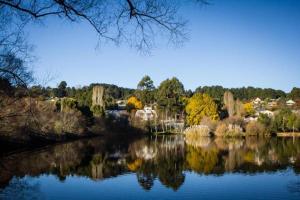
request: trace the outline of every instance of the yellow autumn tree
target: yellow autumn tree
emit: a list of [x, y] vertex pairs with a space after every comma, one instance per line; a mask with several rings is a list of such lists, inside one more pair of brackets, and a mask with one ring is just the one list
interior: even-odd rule
[[255, 114], [255, 111], [252, 103], [250, 101], [249, 103], [245, 103], [244, 105], [244, 109], [246, 113], [247, 116], [250, 116]]
[[142, 103], [139, 99], [134, 96], [130, 97], [127, 101], [127, 110], [132, 111], [130, 110], [136, 109], [134, 110], [138, 109], [141, 109], [142, 107]]
[[200, 124], [201, 121], [204, 116], [206, 116], [212, 119], [213, 120], [218, 120], [219, 118], [217, 110], [217, 106], [214, 101], [210, 96], [206, 94], [196, 93], [189, 99], [185, 109], [187, 114], [187, 121], [189, 125], [196, 125]]

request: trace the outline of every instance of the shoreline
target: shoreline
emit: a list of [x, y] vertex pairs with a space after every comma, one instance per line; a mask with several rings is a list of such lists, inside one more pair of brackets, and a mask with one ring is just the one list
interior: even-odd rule
[[300, 137], [300, 132], [280, 132], [276, 134], [278, 138], [279, 137]]

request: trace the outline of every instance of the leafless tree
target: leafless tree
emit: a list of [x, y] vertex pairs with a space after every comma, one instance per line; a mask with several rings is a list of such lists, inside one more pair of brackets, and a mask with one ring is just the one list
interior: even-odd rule
[[124, 42], [139, 50], [147, 51], [155, 46], [155, 38], [166, 36], [169, 42], [177, 45], [187, 39], [186, 25], [186, 21], [179, 16], [179, 8], [183, 5], [192, 2], [196, 3], [207, 4], [206, 0], [0, 0], [0, 12], [10, 12], [22, 17], [22, 21], [31, 20], [41, 20], [47, 17], [54, 16], [67, 19], [72, 22], [84, 21], [90, 24], [98, 34], [100, 41], [106, 40], [113, 41], [116, 45]]

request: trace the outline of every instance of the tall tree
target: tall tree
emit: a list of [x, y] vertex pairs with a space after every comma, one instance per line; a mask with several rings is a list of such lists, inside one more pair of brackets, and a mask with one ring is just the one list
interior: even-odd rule
[[67, 85], [66, 81], [61, 81], [59, 85], [58, 86], [57, 90], [55, 90], [55, 96], [60, 97], [65, 97], [67, 94], [67, 89], [66, 91]]
[[139, 83], [138, 82], [136, 93], [137, 97], [141, 100], [144, 105], [152, 103], [154, 100], [154, 91], [155, 87], [152, 80], [151, 79], [147, 74], [146, 77], [145, 75]]
[[300, 88], [294, 87], [291, 91], [289, 95], [290, 98], [295, 99], [300, 99]]
[[235, 112], [235, 101], [233, 95], [230, 91], [226, 91], [224, 94], [224, 101], [223, 99], [226, 110], [227, 109], [229, 117], [230, 117], [234, 116]]
[[173, 79], [167, 79], [161, 83], [157, 90], [156, 97], [158, 105], [162, 108], [173, 113], [178, 113], [176, 112], [182, 111], [183, 107], [182, 96], [183, 98], [184, 92], [184, 87], [182, 83], [175, 77], [171, 78]]
[[235, 101], [234, 107], [235, 111], [235, 115], [237, 115], [239, 117], [245, 116], [246, 113], [245, 110], [243, 103], [238, 99]]
[[154, 84], [151, 78], [147, 75], [145, 75], [138, 84], [137, 89], [140, 90], [153, 90], [155, 89]]

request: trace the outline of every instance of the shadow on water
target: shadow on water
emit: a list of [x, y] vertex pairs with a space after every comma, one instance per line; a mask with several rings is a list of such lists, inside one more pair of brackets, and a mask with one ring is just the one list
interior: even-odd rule
[[[226, 173], [233, 173], [254, 174], [264, 172], [270, 173], [289, 168], [293, 169], [295, 173], [300, 174], [300, 139], [294, 140], [286, 138], [277, 138], [261, 139], [253, 137], [241, 139], [210, 138], [204, 137], [197, 141], [185, 141], [183, 137], [179, 136], [170, 136], [166, 137], [148, 138], [150, 137], [141, 138], [128, 142], [124, 140], [112, 139], [95, 138], [48, 146], [43, 148], [10, 154], [0, 158], [0, 190], [0, 194], [12, 192], [16, 189], [22, 191], [25, 187], [27, 191], [33, 190], [38, 191], [38, 185], [30, 185], [21, 177], [35, 177], [46, 174], [56, 175], [63, 182], [69, 174], [88, 178], [94, 180], [102, 180], [128, 173], [132, 173], [136, 175], [136, 179], [140, 186], [145, 190], [151, 190], [154, 184], [155, 180], [159, 180], [165, 187], [170, 188], [176, 192], [185, 181], [185, 173], [189, 171], [197, 174], [221, 176]], [[299, 183], [288, 186], [290, 191], [299, 192]]]

